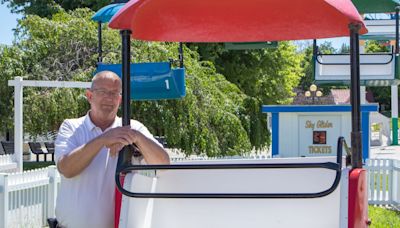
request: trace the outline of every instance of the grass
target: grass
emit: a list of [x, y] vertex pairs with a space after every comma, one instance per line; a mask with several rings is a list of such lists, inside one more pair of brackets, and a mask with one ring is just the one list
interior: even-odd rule
[[55, 165], [55, 163], [50, 161], [51, 162], [35, 162], [31, 161], [33, 162], [24, 162], [23, 165], [23, 170], [25, 171], [35, 169], [44, 168], [51, 165]]
[[373, 206], [369, 206], [369, 212], [368, 210], [370, 220], [372, 221], [371, 228], [396, 228], [400, 227], [400, 211], [396, 211], [387, 209], [385, 208]]

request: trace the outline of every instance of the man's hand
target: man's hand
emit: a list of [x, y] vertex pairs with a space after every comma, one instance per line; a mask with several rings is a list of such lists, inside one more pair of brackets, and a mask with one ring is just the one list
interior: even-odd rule
[[102, 134], [100, 137], [105, 147], [109, 148], [110, 155], [113, 157], [117, 155], [117, 154], [124, 146], [129, 145], [138, 141], [137, 136], [138, 138], [138, 132], [134, 130], [131, 129], [130, 126], [122, 126], [124, 127], [119, 127], [111, 129], [108, 131]]
[[132, 144], [134, 142], [135, 136], [130, 126], [125, 126], [121, 127], [117, 127], [109, 130], [103, 133], [100, 137], [105, 147], [110, 148], [115, 144], [119, 144], [126, 145]]
[[116, 156], [117, 154], [124, 146], [132, 144], [137, 144], [138, 148], [144, 157], [145, 161], [149, 164], [169, 164], [169, 157], [165, 150], [152, 140], [143, 135], [142, 133], [136, 130], [131, 129], [130, 126], [124, 126], [111, 129], [104, 133], [99, 137], [103, 145], [109, 149], [110, 156]]
[[109, 148], [109, 152], [111, 157], [115, 157], [119, 152], [120, 151], [121, 151], [124, 146], [125, 145], [121, 144], [117, 143], [119, 144], [114, 144], [111, 146], [107, 148]]

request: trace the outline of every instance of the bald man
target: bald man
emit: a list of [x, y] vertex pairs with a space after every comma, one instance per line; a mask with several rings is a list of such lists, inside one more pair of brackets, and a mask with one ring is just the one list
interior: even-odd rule
[[116, 115], [122, 99], [121, 94], [122, 81], [115, 73], [108, 71], [103, 71], [96, 74], [93, 79], [91, 88], [86, 91], [86, 96], [91, 108], [86, 115], [80, 118], [65, 120], [60, 127], [55, 144], [55, 154], [57, 167], [61, 175], [61, 184], [56, 206], [56, 216], [60, 227], [77, 228], [85, 227], [110, 228], [114, 226], [114, 207], [115, 185], [114, 177], [117, 163], [117, 154], [123, 146], [135, 143], [141, 152], [146, 164], [169, 164], [169, 157], [166, 152], [144, 125], [135, 120], [131, 120], [131, 126], [122, 126], [122, 120]]

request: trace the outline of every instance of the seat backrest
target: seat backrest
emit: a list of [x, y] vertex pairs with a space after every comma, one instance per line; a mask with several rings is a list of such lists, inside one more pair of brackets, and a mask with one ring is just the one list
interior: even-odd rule
[[[347, 211], [346, 194], [348, 187], [346, 176], [348, 171], [343, 169], [340, 184], [332, 193], [323, 197], [294, 199], [290, 198], [264, 199], [194, 199], [186, 198], [178, 199], [170, 198], [166, 199], [148, 198], [129, 198], [123, 196], [121, 212], [120, 228], [156, 228], [160, 227], [165, 228], [219, 228], [223, 227], [236, 228], [250, 227], [255, 228], [271, 227], [276, 228], [298, 227], [317, 228], [330, 228], [347, 227]], [[124, 184], [125, 189], [138, 193], [216, 193], [246, 193], [250, 194], [265, 193], [314, 193], [324, 191], [330, 187], [334, 181], [336, 175], [334, 170], [315, 168], [297, 168], [285, 169], [278, 168], [274, 169], [254, 169], [176, 170], [164, 170], [157, 172], [156, 177], [133, 173], [127, 174]], [[334, 162], [334, 158], [303, 158], [289, 159], [283, 158], [260, 160], [233, 159], [229, 160], [191, 161], [184, 162], [180, 164], [237, 164], [254, 163], [263, 164], [297, 163]]]
[[44, 143], [46, 148], [49, 154], [50, 153], [54, 153], [54, 149], [55, 145], [54, 147], [54, 142], [46, 142]]
[[[184, 97], [186, 93], [185, 74], [185, 68], [177, 68], [171, 69], [171, 62], [151, 62], [149, 63], [131, 63], [130, 67], [131, 91], [130, 99], [137, 100], [150, 100], [173, 99], [178, 99]], [[112, 71], [122, 78], [122, 64], [110, 64], [98, 63], [96, 73], [105, 70]]]
[[41, 144], [38, 142], [28, 142], [28, 144], [32, 152], [32, 153], [37, 154], [43, 154], [44, 152], [41, 147]]
[[7, 154], [14, 154], [14, 142], [12, 141], [2, 141], [1, 144], [6, 155]]

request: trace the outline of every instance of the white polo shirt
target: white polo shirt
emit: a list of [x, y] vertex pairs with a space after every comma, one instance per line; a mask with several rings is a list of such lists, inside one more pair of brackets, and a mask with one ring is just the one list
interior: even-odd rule
[[[110, 228], [114, 227], [114, 213], [115, 183], [114, 179], [117, 161], [117, 156], [111, 157], [107, 148], [103, 147], [90, 164], [78, 175], [72, 178], [66, 178], [61, 175], [61, 182], [56, 205], [56, 217], [60, 224], [68, 228], [85, 228], [89, 227], [104, 228]], [[55, 144], [55, 152], [56, 164], [63, 155], [68, 154], [76, 148], [88, 142], [103, 133], [101, 129], [95, 126], [87, 113], [87, 115], [77, 119], [68, 119], [63, 122], [59, 130]], [[137, 121], [131, 119], [131, 127], [152, 139], [161, 146], [144, 125]], [[114, 123], [105, 131], [122, 125], [122, 118], [116, 117]]]

